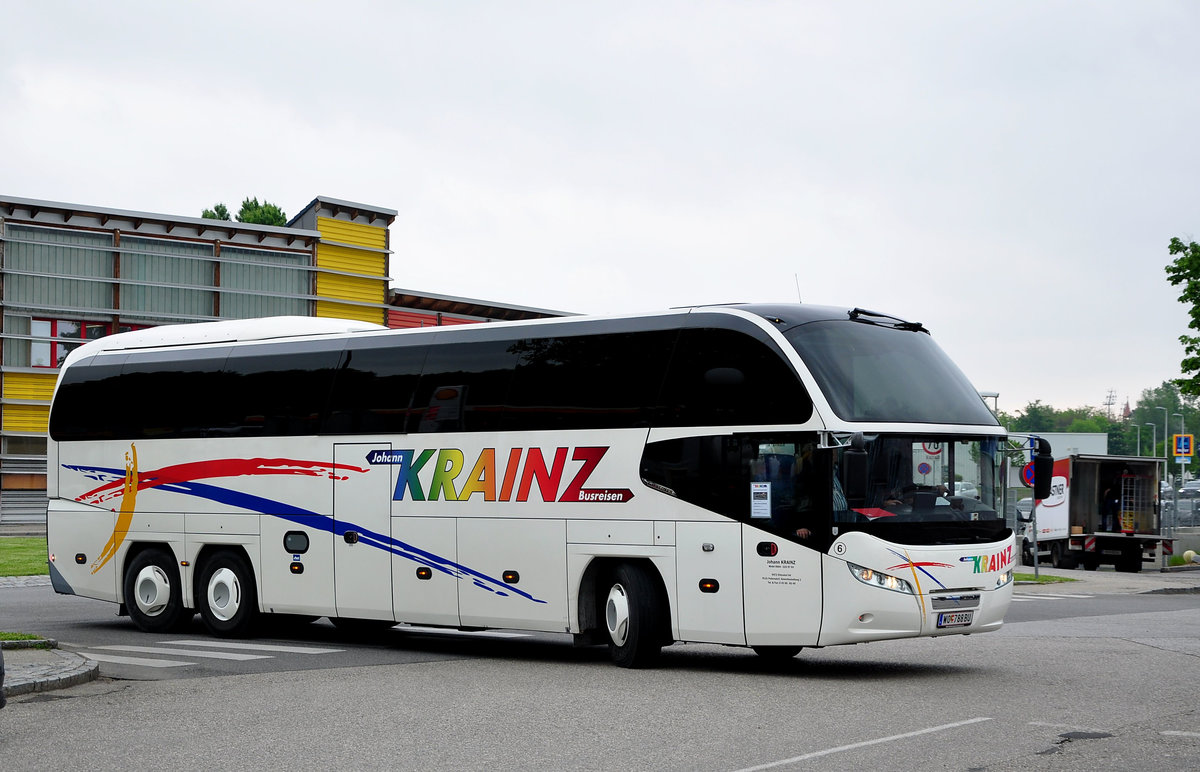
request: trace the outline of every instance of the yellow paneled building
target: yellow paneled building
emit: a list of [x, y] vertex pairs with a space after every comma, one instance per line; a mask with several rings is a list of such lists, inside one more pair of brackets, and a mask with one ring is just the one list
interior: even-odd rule
[[396, 211], [322, 196], [315, 199], [285, 226], [276, 227], [0, 196], [0, 306], [4, 319], [0, 335], [0, 522], [39, 522], [44, 519], [46, 435], [50, 401], [60, 364], [70, 350], [87, 340], [122, 331], [164, 324], [283, 315], [337, 317], [387, 324], [389, 229]]

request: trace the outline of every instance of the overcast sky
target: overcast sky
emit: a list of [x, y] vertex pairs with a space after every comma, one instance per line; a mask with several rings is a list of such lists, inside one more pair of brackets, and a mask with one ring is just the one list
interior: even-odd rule
[[1188, 317], [1164, 274], [1169, 238], [1200, 239], [1200, 66], [1195, 49], [1200, 3], [1180, 2], [619, 2], [57, 2], [5, 3], [0, 64], [0, 194], [191, 217], [220, 200], [235, 210], [246, 195], [269, 200], [293, 215], [319, 194], [393, 209], [391, 276], [399, 288], [601, 315], [720, 302], [793, 302], [864, 307], [923, 322], [980, 390], [1000, 392], [999, 407], [1012, 413], [1039, 399], [1056, 407], [1101, 406], [1111, 389], [1119, 406], [1177, 374]]

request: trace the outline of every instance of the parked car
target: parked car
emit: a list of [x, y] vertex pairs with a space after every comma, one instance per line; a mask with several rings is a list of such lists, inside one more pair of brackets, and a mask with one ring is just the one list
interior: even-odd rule
[[979, 492], [974, 483], [966, 482], [956, 482], [954, 485], [954, 495], [959, 497], [974, 498], [979, 498]]
[[1182, 487], [1178, 491], [1180, 498], [1195, 498], [1200, 497], [1200, 479], [1195, 480], [1190, 480], [1184, 483]]
[[1026, 498], [1017, 501], [1015, 505], [1019, 518], [1024, 519], [1028, 519], [1031, 515], [1033, 498]]

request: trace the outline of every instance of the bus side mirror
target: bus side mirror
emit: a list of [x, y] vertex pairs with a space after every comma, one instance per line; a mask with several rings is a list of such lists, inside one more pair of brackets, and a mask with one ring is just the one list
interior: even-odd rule
[[865, 449], [865, 444], [861, 433], [855, 433], [851, 441], [851, 445], [843, 453], [841, 461], [843, 476], [843, 492], [848, 502], [861, 502], [866, 499], [868, 472], [868, 455]]
[[1051, 494], [1051, 485], [1053, 474], [1053, 465], [1054, 461], [1049, 442], [1042, 438], [1038, 438], [1038, 447], [1033, 459], [1034, 467], [1034, 498], [1040, 500], [1049, 498]]

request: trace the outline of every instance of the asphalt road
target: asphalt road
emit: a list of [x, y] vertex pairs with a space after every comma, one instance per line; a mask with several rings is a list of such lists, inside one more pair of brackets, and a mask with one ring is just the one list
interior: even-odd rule
[[[755, 769], [1193, 770], [1200, 755], [1200, 595], [1142, 595], [1072, 592], [1069, 585], [1019, 593], [1003, 629], [994, 634], [900, 641], [807, 651], [775, 669], [744, 649], [690, 645], [669, 647], [658, 669], [632, 672], [608, 665], [603, 648], [574, 649], [563, 636], [490, 637], [393, 631], [364, 640], [342, 636], [324, 623], [244, 643], [334, 650], [311, 653], [244, 649], [265, 659], [208, 660], [182, 657], [192, 665], [123, 671], [102, 662], [100, 682], [57, 692], [15, 698], [0, 714], [0, 758], [6, 771], [85, 763], [91, 769], [239, 769], [255, 765], [299, 768], [744, 770]], [[86, 653], [111, 645], [218, 651], [198, 628], [182, 636], [147, 636], [113, 615], [113, 605], [29, 589], [2, 590], [0, 626], [36, 629]]]

